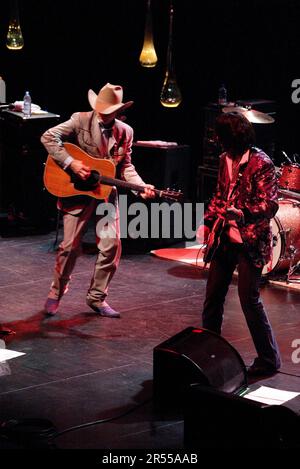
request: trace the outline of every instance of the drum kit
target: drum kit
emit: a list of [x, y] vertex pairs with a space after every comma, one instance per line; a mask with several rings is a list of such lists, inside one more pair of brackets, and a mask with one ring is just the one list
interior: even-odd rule
[[[300, 283], [300, 163], [297, 162], [298, 155], [294, 155], [293, 160], [284, 152], [282, 152], [286, 160], [276, 172], [278, 180], [279, 194], [279, 208], [275, 216], [271, 221], [272, 237], [272, 251], [271, 260], [264, 266], [262, 274], [266, 278], [275, 278], [280, 280], [284, 280], [289, 283]], [[259, 111], [254, 110], [248, 107], [232, 106], [223, 107], [222, 112], [227, 113], [236, 113], [245, 116], [251, 123], [258, 124], [269, 124], [274, 122], [274, 118], [269, 115]]]
[[286, 198], [279, 198], [279, 208], [275, 217], [271, 219], [272, 239], [272, 251], [271, 260], [263, 267], [263, 276], [272, 277], [276, 276], [289, 282], [300, 283], [300, 274], [296, 275], [300, 265], [300, 196], [299, 200]]

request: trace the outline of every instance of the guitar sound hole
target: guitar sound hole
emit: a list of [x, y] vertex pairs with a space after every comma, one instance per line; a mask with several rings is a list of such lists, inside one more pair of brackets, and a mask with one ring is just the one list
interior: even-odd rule
[[99, 182], [100, 176], [99, 172], [95, 170], [92, 170], [90, 175], [88, 179], [84, 180], [83, 180], [74, 174], [71, 177], [71, 181], [73, 182], [75, 190], [85, 191], [89, 191], [93, 190], [97, 187]]

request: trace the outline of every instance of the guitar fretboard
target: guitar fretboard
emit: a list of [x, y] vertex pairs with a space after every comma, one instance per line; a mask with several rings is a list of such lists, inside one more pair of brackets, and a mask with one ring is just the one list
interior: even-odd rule
[[[129, 182], [118, 179], [111, 178], [104, 176], [100, 175], [100, 182], [108, 185], [113, 186], [121, 187], [127, 189], [134, 190], [139, 192], [143, 192], [145, 187], [137, 184], [129, 183]], [[155, 193], [159, 196], [162, 196], [164, 192], [163, 190], [153, 189]]]

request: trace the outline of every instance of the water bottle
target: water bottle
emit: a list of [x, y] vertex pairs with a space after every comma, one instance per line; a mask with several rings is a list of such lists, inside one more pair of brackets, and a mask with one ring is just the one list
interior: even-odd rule
[[218, 91], [218, 104], [221, 105], [226, 105], [227, 103], [227, 90], [224, 84], [221, 84], [221, 85]]
[[29, 93], [29, 91], [26, 91], [25, 95], [23, 99], [23, 112], [24, 118], [27, 118], [31, 116], [31, 97]]
[[1, 76], [0, 79], [0, 103], [5, 104], [6, 102], [6, 86], [5, 82]]

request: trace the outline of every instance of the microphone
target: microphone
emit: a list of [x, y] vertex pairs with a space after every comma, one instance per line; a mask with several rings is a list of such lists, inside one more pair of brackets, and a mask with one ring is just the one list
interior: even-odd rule
[[281, 151], [283, 155], [287, 160], [290, 164], [293, 164], [292, 160], [290, 159], [286, 153], [286, 151], [285, 153], [282, 149]]

